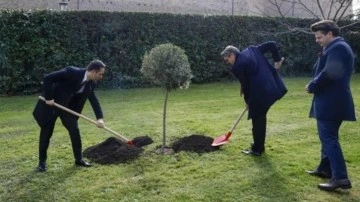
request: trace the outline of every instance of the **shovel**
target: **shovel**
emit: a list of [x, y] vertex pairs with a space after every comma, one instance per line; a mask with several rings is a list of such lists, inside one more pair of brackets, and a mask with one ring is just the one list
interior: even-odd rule
[[[151, 138], [147, 137], [139, 137], [135, 138], [132, 140], [130, 140], [116, 132], [109, 128], [105, 126], [102, 128], [109, 132], [118, 137], [129, 145], [136, 146], [142, 146], [150, 144], [153, 142]], [[78, 117], [82, 118], [95, 125], [97, 125], [97, 122], [83, 115], [78, 113], [59, 104], [55, 103], [54, 102], [54, 106], [65, 111], [70, 113]], [[46, 101], [44, 97], [40, 96], [39, 95], [39, 99], [45, 101]]]
[[239, 116], [234, 124], [230, 130], [231, 131], [229, 131], [222, 135], [214, 139], [213, 144], [212, 142], [212, 146], [220, 146], [225, 144], [229, 142], [229, 138], [233, 132], [239, 122], [245, 113], [248, 109], [247, 106]]

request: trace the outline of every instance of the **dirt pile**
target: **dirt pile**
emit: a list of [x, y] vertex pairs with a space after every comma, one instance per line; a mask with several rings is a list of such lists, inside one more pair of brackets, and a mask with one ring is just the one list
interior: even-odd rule
[[[111, 137], [107, 139], [103, 142], [85, 149], [83, 153], [83, 156], [89, 159], [93, 162], [104, 165], [109, 164], [114, 164], [125, 163], [129, 161], [139, 157], [143, 150], [140, 146], [151, 144], [153, 142], [149, 137], [145, 136], [144, 137], [136, 138], [134, 140], [134, 145], [130, 145], [115, 137]], [[190, 152], [203, 153], [215, 151], [219, 149], [219, 147], [215, 147], [211, 145], [214, 139], [210, 137], [203, 135], [194, 134], [189, 136], [178, 139], [171, 144], [171, 149], [174, 152], [186, 151]]]
[[93, 162], [101, 164], [116, 164], [128, 162], [130, 160], [137, 158], [143, 150], [142, 148], [127, 144], [119, 139], [114, 137], [110, 137], [103, 142], [85, 149], [83, 153], [83, 156], [89, 159]]
[[217, 150], [220, 148], [217, 146], [215, 147], [211, 145], [214, 139], [210, 137], [205, 136], [205, 135], [194, 134], [189, 136], [178, 139], [174, 142], [172, 143], [171, 147], [174, 151], [175, 152], [186, 151], [200, 153], [212, 152]]

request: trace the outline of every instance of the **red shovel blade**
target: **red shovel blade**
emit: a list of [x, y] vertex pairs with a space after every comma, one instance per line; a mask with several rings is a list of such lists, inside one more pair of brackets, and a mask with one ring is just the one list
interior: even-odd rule
[[225, 144], [229, 142], [229, 137], [231, 136], [231, 132], [228, 132], [214, 139], [213, 144], [212, 142], [212, 146], [220, 146]]

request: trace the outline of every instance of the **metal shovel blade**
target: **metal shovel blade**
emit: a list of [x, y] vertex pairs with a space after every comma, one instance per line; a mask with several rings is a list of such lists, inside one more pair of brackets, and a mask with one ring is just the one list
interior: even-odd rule
[[231, 134], [231, 132], [228, 132], [214, 139], [213, 144], [212, 142], [212, 146], [220, 146], [228, 143], [229, 142], [229, 138]]

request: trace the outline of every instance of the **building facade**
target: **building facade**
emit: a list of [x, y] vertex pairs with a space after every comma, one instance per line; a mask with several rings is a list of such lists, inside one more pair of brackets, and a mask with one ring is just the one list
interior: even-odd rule
[[[60, 4], [67, 5], [66, 10], [90, 10], [130, 12], [172, 13], [210, 15], [233, 15], [268, 16], [279, 16], [279, 12], [273, 2], [280, 4], [281, 12], [287, 17], [314, 18], [314, 14], [320, 15], [320, 10], [318, 9], [317, 0], [302, 0], [307, 7], [311, 10], [312, 14], [297, 3], [299, 0], [30, 0], [0, 0], [0, 9], [21, 10], [35, 10], [37, 9], [60, 10]], [[321, 3], [326, 13], [330, 8], [330, 0], [320, 0]], [[346, 13], [351, 13], [353, 8], [350, 8]]]

